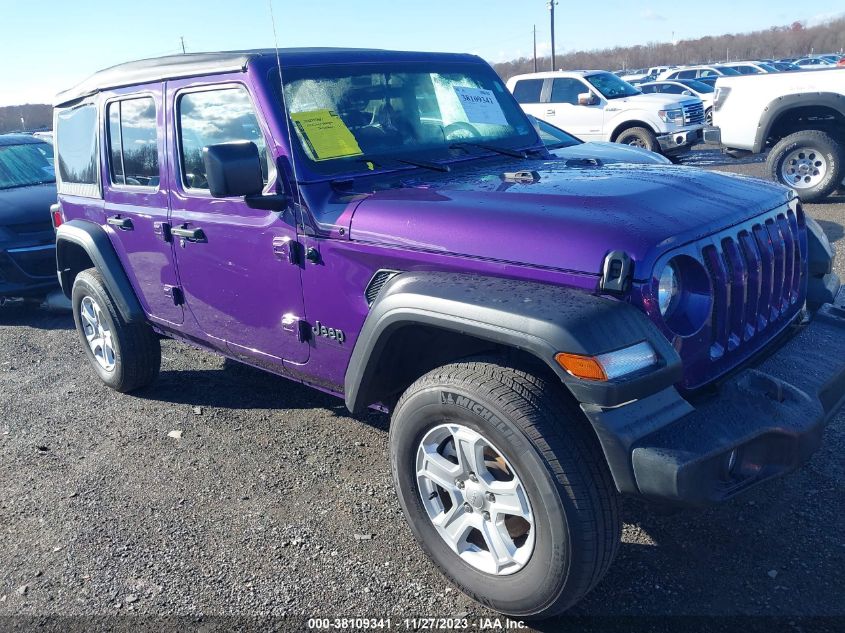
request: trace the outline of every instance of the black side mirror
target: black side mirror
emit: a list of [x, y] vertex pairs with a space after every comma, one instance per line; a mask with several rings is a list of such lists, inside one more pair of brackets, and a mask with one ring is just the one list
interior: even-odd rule
[[233, 142], [208, 146], [203, 149], [203, 159], [209, 188], [211, 195], [217, 198], [250, 196], [261, 194], [264, 184], [257, 146], [252, 142]]
[[247, 141], [211, 145], [203, 148], [203, 159], [209, 188], [211, 195], [218, 198], [235, 197], [244, 197], [245, 203], [252, 208], [267, 210], [283, 210], [287, 205], [287, 197], [282, 193], [262, 195], [264, 184], [258, 149], [255, 143]]

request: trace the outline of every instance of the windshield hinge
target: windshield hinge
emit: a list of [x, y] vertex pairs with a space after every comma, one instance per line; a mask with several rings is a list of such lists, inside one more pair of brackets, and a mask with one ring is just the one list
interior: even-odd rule
[[541, 177], [538, 171], [534, 171], [522, 170], [524, 171], [508, 172], [504, 172], [501, 176], [502, 180], [506, 182], [525, 183], [535, 183], [540, 181]]

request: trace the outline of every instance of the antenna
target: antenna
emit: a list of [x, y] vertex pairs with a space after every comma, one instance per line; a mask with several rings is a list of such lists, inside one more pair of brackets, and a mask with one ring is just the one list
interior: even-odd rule
[[[295, 154], [289, 113], [287, 106], [279, 49], [277, 32], [273, 8], [273, 0], [268, 0], [269, 9], [273, 34], [275, 51], [280, 85], [280, 93], [282, 101], [283, 114], [285, 119], [288, 142], [289, 156], [293, 173], [294, 182], [293, 187], [300, 209], [302, 204], [298, 183], [298, 179]], [[297, 224], [300, 224], [300, 218], [297, 218]]]

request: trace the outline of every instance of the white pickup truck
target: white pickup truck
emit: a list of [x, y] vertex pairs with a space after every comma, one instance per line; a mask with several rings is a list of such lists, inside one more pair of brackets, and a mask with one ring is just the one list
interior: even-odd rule
[[508, 80], [507, 86], [526, 113], [548, 122], [586, 141], [611, 141], [640, 147], [667, 155], [675, 155], [684, 152], [702, 139], [704, 109], [700, 98], [689, 96], [654, 94], [645, 94], [613, 74], [603, 71], [552, 71], [515, 76]]
[[708, 143], [721, 145], [728, 154], [736, 157], [765, 152], [768, 148], [767, 171], [772, 179], [791, 187], [806, 201], [818, 200], [827, 196], [837, 189], [845, 177], [845, 69], [764, 74], [738, 77], [720, 77], [717, 82], [714, 102], [713, 127], [705, 130], [705, 138]]

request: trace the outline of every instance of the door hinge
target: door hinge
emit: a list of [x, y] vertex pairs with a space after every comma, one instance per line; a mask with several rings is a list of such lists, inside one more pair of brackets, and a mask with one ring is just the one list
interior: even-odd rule
[[159, 238], [166, 242], [172, 242], [171, 226], [168, 222], [154, 222], [153, 224], [154, 232]]
[[289, 313], [282, 316], [282, 329], [295, 337], [297, 341], [302, 342], [309, 340], [310, 336], [310, 328], [307, 323], [295, 315]]
[[290, 264], [299, 265], [302, 261], [302, 245], [294, 239], [288, 236], [282, 237], [274, 237], [272, 243], [273, 251], [277, 258]]
[[165, 295], [169, 297], [173, 301], [174, 305], [179, 306], [184, 305], [184, 294], [181, 288], [177, 286], [168, 285], [164, 285], [164, 291]]

